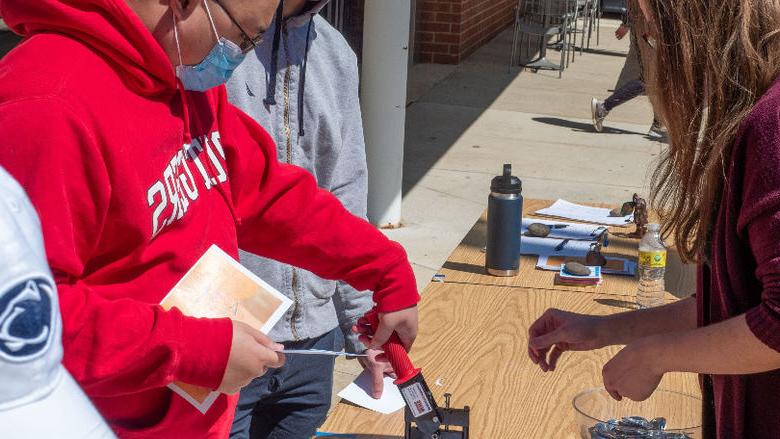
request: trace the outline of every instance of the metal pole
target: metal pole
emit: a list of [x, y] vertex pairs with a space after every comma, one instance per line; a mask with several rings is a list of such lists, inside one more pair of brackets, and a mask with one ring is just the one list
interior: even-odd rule
[[368, 219], [378, 227], [399, 227], [401, 219], [402, 178], [405, 125], [407, 79], [409, 60], [409, 40], [411, 13], [411, 0], [365, 0], [365, 11], [361, 87], [361, 98], [365, 133], [369, 183], [368, 200]]

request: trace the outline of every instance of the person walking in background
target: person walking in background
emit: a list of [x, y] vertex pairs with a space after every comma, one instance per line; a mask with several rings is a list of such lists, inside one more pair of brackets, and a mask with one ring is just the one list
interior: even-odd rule
[[646, 27], [641, 48], [645, 76], [654, 108], [667, 127], [672, 148], [665, 148], [654, 175], [651, 192], [655, 206], [664, 223], [663, 234], [672, 236], [682, 260], [698, 263], [697, 295], [659, 307], [605, 316], [591, 316], [550, 309], [529, 327], [529, 357], [545, 371], [553, 371], [564, 352], [590, 350], [610, 345], [625, 345], [602, 369], [604, 387], [616, 399], [627, 398], [638, 401], [649, 398], [667, 372], [699, 372], [703, 401], [703, 438], [775, 439], [780, 436], [780, 307], [780, 109], [780, 37], [780, 7], [775, 0], [701, 0], [693, 3], [676, 0], [640, 0], [639, 25]]
[[[275, 140], [278, 159], [301, 167], [312, 173], [320, 187], [333, 193], [351, 213], [361, 217], [366, 217], [367, 191], [367, 170], [359, 96], [359, 76], [356, 56], [340, 33], [318, 14], [329, 1], [283, 0], [267, 36], [236, 70], [227, 84], [228, 99], [262, 125]], [[373, 305], [370, 294], [360, 293], [345, 283], [325, 280], [308, 271], [270, 260], [248, 252], [241, 252], [241, 262], [254, 273], [293, 300], [293, 306], [268, 335], [290, 349], [315, 349], [342, 350], [342, 337], [347, 352], [361, 353], [366, 350], [351, 327]], [[334, 358], [325, 356], [288, 356], [285, 365], [254, 381], [242, 390], [231, 434], [232, 438], [269, 438], [312, 437], [324, 420], [330, 406], [333, 383]], [[373, 376], [373, 397], [381, 397], [384, 373], [393, 371], [388, 363], [375, 361], [379, 351], [369, 350], [369, 357], [358, 359]]]
[[[642, 79], [642, 70], [636, 33], [631, 31], [629, 20], [633, 0], [627, 0], [627, 12], [623, 17], [623, 21], [615, 33], [616, 39], [621, 40], [631, 32], [629, 49], [627, 57], [613, 93], [603, 101], [593, 97], [591, 101], [591, 112], [594, 129], [598, 132], [603, 132], [603, 123], [607, 116], [614, 108], [646, 93], [645, 85]], [[665, 138], [665, 131], [655, 115], [647, 136], [657, 140]]]

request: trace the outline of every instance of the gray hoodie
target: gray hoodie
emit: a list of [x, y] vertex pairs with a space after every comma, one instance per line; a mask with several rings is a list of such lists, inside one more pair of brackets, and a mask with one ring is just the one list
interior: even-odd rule
[[[356, 56], [340, 33], [317, 14], [329, 1], [308, 2], [302, 15], [282, 20], [283, 25], [277, 29], [278, 16], [261, 45], [235, 71], [227, 86], [230, 101], [251, 116], [272, 135], [275, 141], [279, 160], [305, 168], [314, 175], [320, 187], [331, 191], [354, 215], [366, 217], [367, 175], [364, 140], [358, 94], [359, 80]], [[310, 272], [247, 253], [241, 252], [241, 263], [295, 302], [290, 310], [271, 331], [270, 337], [277, 342], [304, 340], [322, 335], [340, 326], [345, 336], [347, 351], [356, 352], [364, 349], [350, 329], [357, 319], [373, 306], [371, 293], [357, 291], [345, 284], [321, 279]]]

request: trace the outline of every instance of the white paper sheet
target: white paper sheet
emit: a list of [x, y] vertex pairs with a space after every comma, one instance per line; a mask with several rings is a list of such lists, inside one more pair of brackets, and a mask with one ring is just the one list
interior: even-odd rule
[[381, 399], [375, 399], [371, 396], [372, 388], [372, 379], [368, 372], [364, 371], [350, 384], [337, 394], [339, 397], [365, 408], [384, 414], [389, 414], [401, 409], [406, 405], [397, 386], [393, 383], [393, 379], [389, 377], [384, 377], [384, 389]]
[[[551, 226], [550, 234], [546, 237], [550, 238], [571, 239], [593, 241], [597, 239], [601, 234], [607, 230], [607, 226], [603, 226], [588, 224], [573, 223], [551, 220], [544, 220], [533, 218], [523, 218], [521, 232], [524, 235], [531, 224], [538, 223], [545, 224]], [[564, 226], [559, 228], [552, 228], [552, 226]], [[520, 240], [527, 238], [524, 236]]]
[[[556, 256], [575, 257], [582, 257], [586, 256], [593, 241], [569, 240], [561, 247], [558, 247], [565, 241], [564, 239], [531, 237], [522, 236], [520, 254], [525, 255]], [[558, 250], [555, 248], [561, 248]]]
[[633, 215], [629, 215], [624, 217], [609, 217], [610, 209], [593, 207], [580, 205], [559, 199], [552, 206], [536, 211], [536, 214], [541, 215], [564, 218], [580, 221], [613, 226], [628, 226], [633, 220]]
[[[164, 309], [177, 308], [186, 315], [194, 317], [219, 318], [229, 317], [247, 324], [267, 334], [292, 304], [292, 300], [287, 297], [256, 276], [216, 245], [212, 245], [179, 281], [160, 303]], [[218, 392], [194, 385], [179, 382], [175, 382], [168, 385], [173, 391], [190, 403], [204, 415], [219, 396]]]

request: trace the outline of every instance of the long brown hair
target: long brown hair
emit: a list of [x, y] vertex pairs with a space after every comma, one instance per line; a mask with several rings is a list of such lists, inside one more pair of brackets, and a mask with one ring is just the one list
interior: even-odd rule
[[780, 0], [645, 0], [652, 20], [647, 23], [639, 7], [632, 8], [637, 32], [653, 31], [657, 37], [653, 48], [640, 38], [645, 82], [654, 108], [664, 122], [669, 134], [669, 147], [661, 156], [651, 184], [651, 200], [664, 222], [664, 237], [672, 237], [683, 260], [700, 262], [707, 259], [711, 232], [724, 187], [734, 142], [741, 124], [759, 99], [769, 88], [780, 70]]

